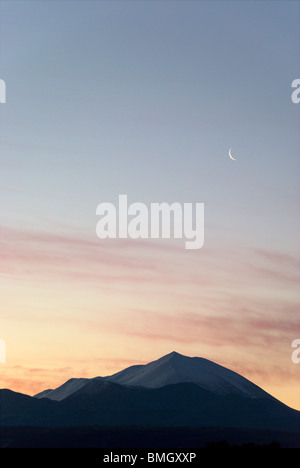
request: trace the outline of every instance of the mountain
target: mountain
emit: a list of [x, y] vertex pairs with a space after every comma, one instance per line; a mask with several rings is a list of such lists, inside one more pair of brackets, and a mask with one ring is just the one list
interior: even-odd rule
[[6, 390], [0, 390], [0, 426], [77, 427], [81, 426], [122, 427], [199, 427], [239, 428], [299, 433], [299, 412], [288, 407], [272, 398], [250, 398], [236, 394], [219, 395], [208, 390], [203, 389], [196, 384], [187, 382], [168, 385], [154, 389], [152, 388], [126, 386], [106, 381], [92, 380], [87, 384], [60, 401], [51, 400], [47, 398], [36, 398]]
[[[87, 435], [94, 428], [106, 428], [101, 440], [93, 443], [105, 444], [109, 442], [116, 445], [119, 436], [124, 441], [132, 428], [151, 429], [151, 434], [158, 434], [161, 430], [189, 428], [205, 433], [222, 435], [222, 431], [232, 431], [235, 435], [243, 431], [244, 437], [258, 438], [266, 436], [269, 441], [276, 440], [284, 444], [295, 446], [295, 440], [299, 440], [300, 428], [300, 412], [288, 407], [248, 380], [236, 373], [206, 359], [187, 357], [174, 352], [146, 365], [132, 366], [111, 376], [90, 378], [72, 378], [56, 389], [49, 389], [33, 397], [4, 389], [0, 390], [0, 429], [10, 428], [11, 438], [4, 437], [0, 445], [13, 444], [20, 438], [35, 446], [35, 428], [40, 428], [50, 444], [69, 428], [64, 441], [60, 442], [65, 447], [80, 429], [82, 439], [78, 441], [79, 446], [91, 439]], [[118, 434], [111, 439], [107, 439], [111, 433], [110, 428]]]
[[106, 377], [97, 377], [90, 379], [70, 379], [58, 388], [46, 390], [36, 395], [35, 398], [48, 398], [54, 400], [60, 401], [93, 382], [103, 382], [107, 381], [127, 386], [151, 388], [158, 388], [173, 384], [184, 383], [195, 383], [201, 388], [209, 391], [217, 395], [238, 395], [250, 398], [266, 398], [271, 399], [272, 397], [260, 388], [248, 380], [237, 373], [206, 359], [197, 357], [187, 357], [175, 352], [173, 352], [157, 360], [145, 365], [138, 365], [132, 366], [117, 373]]

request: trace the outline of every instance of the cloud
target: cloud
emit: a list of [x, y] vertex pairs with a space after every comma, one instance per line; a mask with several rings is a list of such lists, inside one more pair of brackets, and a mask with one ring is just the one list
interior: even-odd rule
[[[147, 280], [151, 280], [151, 275], [159, 273], [161, 266], [155, 259], [161, 251], [161, 247], [154, 243], [149, 246], [148, 242], [143, 243], [130, 241], [112, 241], [102, 242], [95, 240], [77, 238], [70, 236], [45, 233], [37, 233], [1, 228], [1, 275], [13, 276], [17, 279], [26, 274], [27, 279], [39, 275], [45, 275], [49, 280], [53, 277], [90, 282], [94, 280], [109, 281], [113, 278], [117, 280], [129, 278], [129, 281], [141, 282], [147, 275]], [[168, 249], [164, 249], [167, 255]]]

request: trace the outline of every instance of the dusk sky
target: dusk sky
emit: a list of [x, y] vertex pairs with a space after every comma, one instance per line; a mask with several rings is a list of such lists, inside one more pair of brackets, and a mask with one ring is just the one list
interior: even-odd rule
[[[0, 387], [32, 395], [44, 389], [57, 387], [72, 377], [92, 377], [112, 374], [130, 365], [148, 363], [174, 350], [184, 355], [204, 357], [240, 373], [288, 405], [300, 410], [299, 365], [292, 362], [292, 341], [300, 337], [300, 216], [299, 212], [300, 164], [300, 105], [291, 101], [293, 79], [300, 78], [300, 2], [290, 1], [0, 1], [0, 78], [6, 82], [6, 104], [0, 104], [0, 254], [1, 290], [0, 338], [6, 342], [6, 364], [0, 364]], [[96, 234], [96, 208], [100, 202], [118, 203], [119, 194], [127, 194], [129, 202], [205, 203], [205, 245], [199, 250], [186, 250], [182, 239], [99, 239]], [[228, 157], [230, 147], [236, 162]]]

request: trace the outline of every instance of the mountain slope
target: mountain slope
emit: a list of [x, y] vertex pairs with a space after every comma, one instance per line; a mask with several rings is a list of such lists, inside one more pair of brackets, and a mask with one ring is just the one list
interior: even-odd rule
[[69, 396], [76, 391], [93, 381], [108, 381], [129, 386], [139, 386], [149, 388], [157, 388], [172, 384], [182, 383], [186, 382], [195, 383], [201, 388], [212, 392], [218, 395], [238, 395], [245, 396], [249, 398], [273, 398], [260, 388], [248, 380], [237, 373], [204, 358], [183, 356], [175, 352], [173, 352], [161, 358], [148, 364], [132, 366], [113, 375], [104, 377], [96, 377], [92, 379], [71, 379], [59, 387], [53, 390], [47, 390], [34, 396], [37, 398], [42, 398], [46, 397], [50, 399], [59, 401]]
[[72, 378], [67, 381], [56, 389], [48, 389], [39, 393], [34, 396], [37, 398], [47, 398], [55, 400], [61, 400], [67, 396], [75, 392], [79, 389], [81, 388], [88, 383], [91, 379], [83, 378]]

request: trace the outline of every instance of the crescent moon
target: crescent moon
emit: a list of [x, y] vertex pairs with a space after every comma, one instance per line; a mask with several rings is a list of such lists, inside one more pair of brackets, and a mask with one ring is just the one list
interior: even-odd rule
[[229, 156], [232, 160], [236, 161], [236, 160], [231, 154], [231, 147], [229, 150]]

